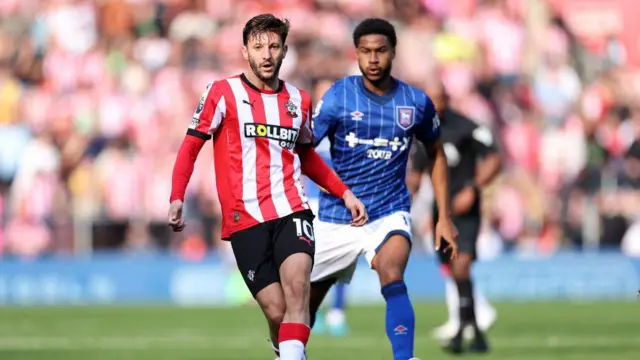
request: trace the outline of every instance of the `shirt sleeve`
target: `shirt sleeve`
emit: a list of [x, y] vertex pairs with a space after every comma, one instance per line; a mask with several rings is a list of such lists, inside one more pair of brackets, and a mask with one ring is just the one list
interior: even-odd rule
[[192, 136], [187, 135], [183, 141], [176, 158], [172, 175], [172, 185], [170, 198], [170, 202], [177, 200], [184, 201], [187, 186], [192, 175], [197, 157], [202, 148], [205, 143], [205, 140]]
[[496, 140], [491, 130], [487, 126], [481, 125], [476, 125], [471, 134], [472, 145], [475, 152], [477, 154], [481, 157], [494, 153], [498, 153], [498, 148]]
[[429, 97], [424, 93], [425, 99], [424, 111], [422, 117], [417, 124], [415, 134], [416, 138], [426, 145], [428, 145], [436, 141], [440, 138], [440, 119], [433, 103]]
[[336, 114], [336, 96], [335, 83], [324, 95], [322, 99], [317, 103], [313, 113], [313, 117], [314, 145], [318, 145], [326, 136], [334, 133], [338, 123], [338, 117]]
[[300, 157], [301, 171], [319, 186], [327, 190], [331, 194], [339, 198], [341, 198], [348, 189], [338, 176], [325, 162], [320, 155], [318, 155], [313, 147], [298, 147], [298, 153]]
[[210, 139], [217, 129], [221, 124], [226, 112], [225, 100], [220, 90], [220, 86], [214, 82], [210, 82], [202, 94], [198, 103], [187, 131], [187, 134], [206, 140]]

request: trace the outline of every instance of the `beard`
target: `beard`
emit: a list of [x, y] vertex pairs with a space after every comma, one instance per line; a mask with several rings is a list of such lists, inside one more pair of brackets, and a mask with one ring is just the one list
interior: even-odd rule
[[282, 59], [278, 60], [272, 60], [272, 64], [274, 65], [274, 72], [268, 75], [261, 71], [261, 65], [265, 63], [260, 64], [256, 61], [250, 58], [249, 63], [251, 69], [256, 76], [262, 81], [266, 83], [278, 78], [280, 68], [282, 64]]

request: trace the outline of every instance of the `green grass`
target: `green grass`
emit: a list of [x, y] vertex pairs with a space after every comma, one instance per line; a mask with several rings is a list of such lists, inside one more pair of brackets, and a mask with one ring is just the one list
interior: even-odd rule
[[[139, 307], [0, 308], [0, 360], [188, 360], [223, 359], [269, 360], [274, 358], [266, 339], [266, 326], [258, 309], [253, 307], [225, 309], [161, 307]], [[489, 336], [493, 347], [491, 354], [481, 357], [488, 359], [561, 359], [565, 360], [636, 359], [640, 356], [640, 302], [608, 303], [567, 303], [514, 303], [498, 305], [499, 319]], [[392, 359], [388, 342], [384, 332], [384, 307], [356, 307], [347, 312], [353, 334], [346, 338], [333, 338], [326, 336], [312, 336], [308, 351], [310, 360], [339, 360], [343, 359], [384, 360]], [[441, 303], [417, 306], [416, 356], [422, 359], [453, 359], [441, 352], [436, 342], [430, 338], [430, 329], [444, 321], [446, 311]]]

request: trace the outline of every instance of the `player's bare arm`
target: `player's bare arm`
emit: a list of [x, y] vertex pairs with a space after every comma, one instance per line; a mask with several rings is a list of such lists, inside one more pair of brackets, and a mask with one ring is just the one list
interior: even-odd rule
[[482, 159], [478, 167], [478, 173], [475, 181], [475, 185], [482, 188], [490, 184], [497, 176], [500, 172], [502, 167], [502, 161], [501, 157], [499, 153], [495, 153], [488, 155], [483, 159]]
[[[491, 131], [488, 127], [479, 125], [474, 128], [470, 133], [471, 147], [478, 159], [475, 169], [475, 175], [471, 181], [470, 179], [452, 200], [453, 212], [457, 215], [469, 213], [480, 195], [480, 191], [491, 183], [500, 172], [502, 163], [495, 139]], [[471, 124], [471, 119], [467, 121]]]
[[440, 248], [442, 239], [447, 243], [447, 247], [450, 251], [452, 260], [456, 258], [458, 253], [457, 244], [458, 232], [451, 218], [451, 212], [449, 194], [449, 186], [447, 161], [442, 142], [439, 139], [429, 144], [425, 144], [428, 157], [431, 159], [429, 170], [435, 195], [435, 199], [437, 204], [440, 216], [436, 225], [435, 234], [435, 247], [437, 251]]
[[460, 191], [453, 200], [452, 206], [454, 214], [463, 214], [468, 212], [476, 201], [476, 197], [479, 196], [479, 191], [489, 185], [497, 176], [500, 172], [502, 165], [501, 155], [497, 152], [486, 155], [483, 159], [481, 159], [477, 167], [477, 174], [475, 180]]

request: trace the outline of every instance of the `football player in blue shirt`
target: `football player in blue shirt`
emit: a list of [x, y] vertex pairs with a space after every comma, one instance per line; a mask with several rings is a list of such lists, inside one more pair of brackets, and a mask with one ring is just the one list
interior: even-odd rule
[[362, 76], [349, 76], [334, 83], [317, 105], [314, 112], [314, 132], [316, 144], [329, 137], [332, 164], [335, 171], [367, 208], [370, 222], [361, 228], [351, 226], [351, 215], [340, 199], [325, 193], [320, 194], [319, 215], [314, 225], [317, 240], [310, 299], [312, 325], [317, 310], [328, 290], [336, 282], [348, 283], [352, 277], [358, 256], [363, 254], [372, 268], [378, 273], [381, 286], [381, 292], [386, 302], [386, 331], [391, 343], [394, 360], [414, 359], [415, 316], [403, 278], [411, 247], [410, 209], [411, 199], [405, 181], [409, 153], [414, 136], [423, 143], [431, 160], [430, 172], [440, 216], [436, 226], [435, 244], [438, 249], [443, 239], [453, 259], [457, 256], [457, 230], [450, 217], [449, 196], [446, 159], [440, 138], [440, 125], [438, 115], [430, 98], [422, 91], [392, 77], [391, 72], [397, 41], [394, 27], [387, 21], [380, 19], [366, 19], [356, 27], [353, 37]]

